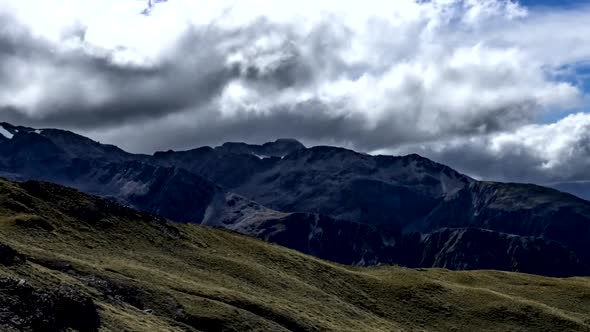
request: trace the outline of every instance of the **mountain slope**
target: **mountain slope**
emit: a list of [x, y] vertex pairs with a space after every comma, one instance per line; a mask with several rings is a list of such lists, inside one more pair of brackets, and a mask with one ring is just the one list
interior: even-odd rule
[[[175, 164], [195, 172], [202, 172], [215, 181], [219, 181], [229, 190], [277, 211], [315, 213], [318, 217], [293, 216], [273, 223], [281, 226], [281, 232], [243, 232], [336, 262], [358, 264], [395, 263], [416, 267], [446, 267], [456, 269], [490, 268], [560, 276], [590, 274], [590, 254], [585, 243], [590, 236], [590, 202], [554, 190], [532, 185], [478, 182], [442, 165], [416, 155], [399, 157], [373, 156], [335, 147], [316, 147], [307, 149], [296, 149], [284, 157], [259, 160], [247, 150], [219, 153], [213, 149], [182, 153], [170, 152], [166, 154], [166, 165]], [[443, 245], [428, 244], [431, 239], [449, 235], [448, 228], [454, 233], [455, 251], [463, 250], [451, 260], [436, 258], [447, 256]], [[485, 243], [478, 254], [469, 253], [467, 243]], [[211, 160], [228, 167], [218, 168], [206, 166]], [[156, 154], [156, 162], [161, 162], [162, 155]], [[545, 256], [553, 258], [545, 261], [540, 258]]]
[[[6, 303], [0, 318], [0, 329], [7, 331], [24, 330], [32, 326], [57, 331], [72, 329], [82, 331], [327, 331], [438, 331], [442, 330], [471, 331], [475, 330], [500, 331], [531, 330], [590, 331], [590, 278], [557, 279], [521, 274], [489, 271], [455, 272], [444, 270], [415, 270], [394, 267], [352, 268], [325, 262], [293, 251], [235, 234], [194, 225], [176, 224], [122, 207], [114, 203], [51, 184], [32, 182], [18, 184], [0, 180], [0, 297]], [[78, 307], [76, 312], [66, 311]]]
[[39, 130], [0, 124], [7, 135], [0, 143], [0, 175], [15, 180], [40, 180], [54, 182], [115, 200], [120, 203], [180, 222], [198, 223], [232, 230], [339, 263], [362, 265], [397, 264], [414, 267], [444, 267], [454, 269], [475, 269], [488, 268], [556, 276], [590, 275], [590, 255], [586, 243], [590, 235], [590, 202], [539, 186], [482, 182], [476, 181], [447, 167], [416, 155], [400, 156], [372, 156], [341, 148], [323, 146], [307, 148], [295, 140], [282, 139], [261, 145], [227, 143], [215, 148], [205, 147], [187, 151], [158, 152], [151, 156], [130, 154], [112, 146], [101, 144], [70, 132], [52, 129]]
[[[161, 215], [181, 222], [202, 223], [206, 213], [213, 213], [211, 205], [214, 198], [220, 195], [231, 195], [212, 182], [198, 175], [177, 167], [162, 167], [149, 163], [145, 156], [130, 154], [112, 146], [104, 145], [70, 132], [52, 129], [37, 130], [25, 127], [19, 127], [3, 124], [6, 131], [13, 133], [11, 138], [0, 144], [0, 175], [15, 180], [43, 180], [73, 187], [88, 193], [102, 196], [149, 213]], [[222, 216], [216, 211], [216, 215], [234, 222], [229, 216]], [[223, 210], [218, 204], [215, 208]]]
[[[467, 189], [448, 199], [440, 206], [440, 210], [434, 211], [426, 221], [427, 229], [437, 229], [442, 226], [451, 227], [467, 227], [487, 229], [517, 235], [539, 237], [556, 241], [565, 245], [574, 251], [582, 258], [586, 260], [590, 258], [586, 239], [590, 236], [590, 203], [574, 196], [551, 189], [534, 185], [479, 182], [473, 184]], [[453, 213], [453, 218], [449, 217], [449, 213]]]

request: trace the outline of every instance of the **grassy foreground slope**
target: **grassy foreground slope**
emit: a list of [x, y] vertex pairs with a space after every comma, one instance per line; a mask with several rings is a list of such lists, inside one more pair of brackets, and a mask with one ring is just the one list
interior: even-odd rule
[[[590, 331], [590, 278], [556, 279], [515, 273], [488, 271], [453, 272], [445, 270], [415, 270], [395, 267], [355, 268], [329, 263], [284, 248], [232, 233], [193, 225], [179, 225], [118, 206], [110, 202], [55, 185], [32, 182], [17, 184], [0, 180], [0, 331], [15, 331], [29, 329], [99, 331], [472, 331]], [[83, 311], [78, 313], [66, 310], [69, 306]]]

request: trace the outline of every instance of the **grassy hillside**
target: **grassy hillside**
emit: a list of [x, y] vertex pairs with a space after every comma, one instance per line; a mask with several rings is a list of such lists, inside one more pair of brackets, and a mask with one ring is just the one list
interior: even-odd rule
[[[280, 247], [228, 232], [191, 225], [178, 225], [123, 208], [109, 202], [54, 185], [34, 183], [16, 184], [0, 180], [0, 325], [2, 331], [22, 330], [33, 327], [57, 330], [72, 328], [88, 331], [116, 331], [469, 331], [485, 330], [508, 331], [590, 331], [590, 278], [555, 279], [522, 274], [490, 271], [454, 272], [443, 270], [416, 270], [394, 267], [363, 269], [332, 264]], [[75, 314], [67, 308], [81, 311]]]

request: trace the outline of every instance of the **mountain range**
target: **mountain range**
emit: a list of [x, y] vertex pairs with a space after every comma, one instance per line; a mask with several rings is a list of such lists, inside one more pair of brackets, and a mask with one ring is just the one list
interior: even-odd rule
[[477, 181], [446, 166], [414, 154], [405, 156], [375, 156], [336, 147], [322, 146], [308, 148], [294, 139], [281, 139], [261, 145], [226, 143], [218, 147], [203, 147], [186, 151], [166, 151], [148, 155], [128, 153], [115, 146], [102, 144], [68, 131], [53, 129], [36, 129], [2, 123], [0, 127], [0, 176], [15, 181], [41, 180], [72, 187], [87, 193], [101, 196], [117, 203], [179, 222], [223, 228], [254, 237], [337, 263], [356, 265], [398, 264], [409, 267], [438, 267], [461, 270], [484, 269], [515, 271], [552, 276], [590, 275], [590, 251], [586, 242], [590, 235], [590, 202], [569, 194], [536, 185]]
[[563, 279], [500, 271], [451, 271], [443, 269], [411, 269], [393, 266], [357, 267], [335, 264], [233, 232], [199, 225], [173, 222], [160, 217], [139, 212], [111, 201], [54, 184], [31, 181], [15, 183], [0, 179], [0, 331], [102, 332], [261, 331], [393, 331], [588, 331], [590, 327], [590, 279], [581, 277]]

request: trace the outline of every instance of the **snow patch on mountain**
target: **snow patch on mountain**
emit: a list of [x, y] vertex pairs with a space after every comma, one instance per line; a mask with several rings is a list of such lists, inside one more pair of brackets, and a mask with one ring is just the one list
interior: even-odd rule
[[266, 155], [260, 155], [255, 153], [251, 153], [259, 159], [266, 159], [271, 158], [270, 156]]
[[0, 126], [0, 134], [9, 139], [12, 139], [14, 135], [3, 127], [4, 126]]

